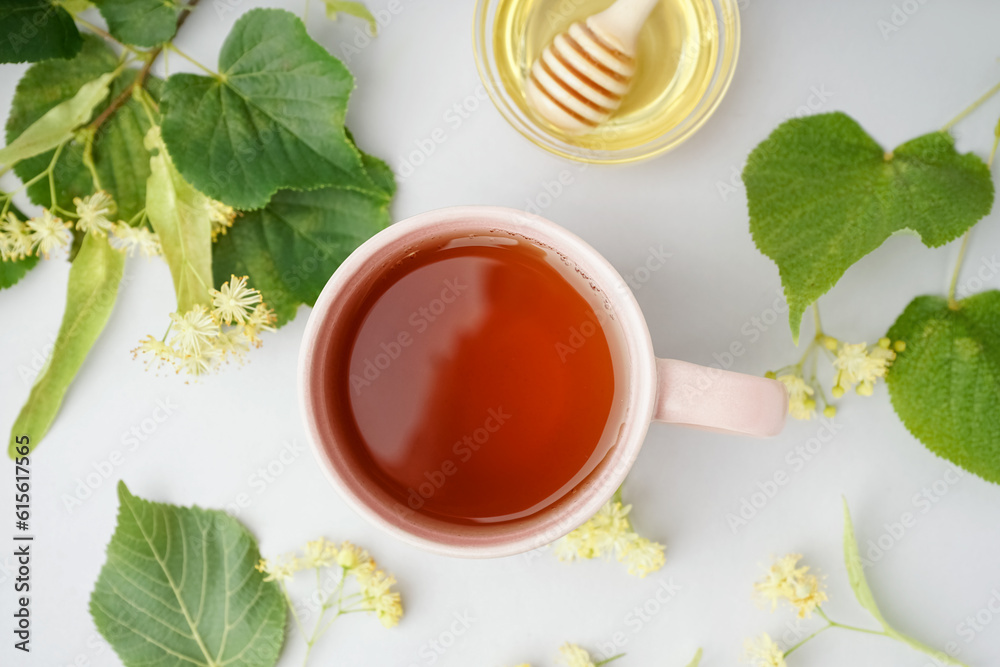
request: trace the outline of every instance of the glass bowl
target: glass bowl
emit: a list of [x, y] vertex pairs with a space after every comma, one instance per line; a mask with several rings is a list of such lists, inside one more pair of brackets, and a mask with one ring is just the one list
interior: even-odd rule
[[[523, 41], [527, 23], [533, 19], [527, 15], [514, 20], [509, 17], [499, 18], [501, 7], [508, 6], [511, 0], [477, 0], [474, 21], [474, 49], [478, 71], [485, 89], [502, 116], [519, 132], [533, 143], [554, 154], [581, 162], [611, 164], [642, 160], [668, 151], [682, 143], [703, 125], [719, 105], [732, 80], [738, 57], [740, 38], [740, 18], [736, 0], [700, 0], [713, 9], [714, 24], [708, 34], [718, 39], [714, 60], [706, 75], [706, 84], [701, 94], [681, 118], [650, 138], [644, 138], [633, 145], [606, 147], [614, 138], [614, 119], [592, 133], [581, 138], [578, 143], [537, 117], [527, 104], [523, 92], [508, 75], [506, 82], [498, 58], [499, 40]], [[686, 57], [685, 46], [678, 47], [678, 59]], [[520, 63], [521, 78], [530, 64]]]

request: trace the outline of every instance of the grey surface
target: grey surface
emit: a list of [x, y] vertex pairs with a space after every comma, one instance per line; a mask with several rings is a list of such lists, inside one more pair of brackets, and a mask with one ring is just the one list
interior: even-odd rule
[[[707, 667], [735, 664], [745, 638], [766, 630], [781, 638], [794, 615], [764, 611], [752, 602], [749, 588], [770, 555], [798, 551], [827, 576], [830, 615], [846, 622], [872, 624], [853, 599], [841, 561], [841, 494], [850, 500], [862, 545], [878, 540], [907, 511], [916, 519], [867, 572], [886, 616], [900, 628], [937, 647], [954, 641], [970, 665], [995, 664], [1000, 653], [1000, 617], [986, 610], [992, 622], [969, 634], [964, 619], [984, 609], [1000, 588], [1000, 489], [968, 475], [949, 485], [947, 464], [926, 451], [895, 418], [883, 387], [869, 400], [851, 396], [843, 402], [836, 435], [807, 461], [795, 452], [818, 433], [819, 423], [791, 423], [781, 438], [756, 442], [654, 424], [625, 492], [640, 531], [669, 544], [667, 567], [643, 581], [628, 577], [616, 563], [560, 564], [549, 551], [497, 561], [452, 561], [412, 550], [373, 530], [343, 505], [307, 452], [295, 398], [296, 355], [307, 311], [251, 354], [249, 364], [189, 386], [173, 375], [156, 377], [128, 355], [141, 336], [162, 331], [174, 303], [168, 270], [160, 260], [130, 260], [118, 303], [106, 332], [82, 370], [53, 429], [34, 458], [34, 651], [26, 661], [5, 630], [0, 655], [3, 665], [118, 665], [94, 629], [85, 608], [116, 518], [115, 479], [124, 478], [137, 496], [223, 508], [245, 493], [251, 503], [238, 514], [260, 538], [264, 553], [281, 553], [319, 535], [364, 544], [400, 581], [407, 614], [398, 630], [386, 631], [372, 618], [346, 617], [316, 649], [312, 665], [551, 665], [559, 643], [569, 640], [597, 649], [621, 633], [626, 665], [684, 666], [699, 645]], [[393, 219], [450, 204], [491, 204], [526, 207], [566, 170], [574, 181], [542, 211], [595, 245], [622, 273], [633, 272], [659, 246], [673, 257], [637, 291], [658, 354], [707, 364], [737, 341], [748, 350], [732, 367], [757, 374], [797, 357], [781, 318], [754, 338], [752, 318], [766, 318], [780, 288], [776, 268], [752, 245], [738, 172], [748, 151], [779, 122], [825, 94], [819, 110], [846, 110], [887, 147], [938, 127], [1000, 78], [996, 34], [1000, 5], [986, 2], [743, 2], [743, 51], [733, 86], [717, 113], [692, 140], [668, 155], [634, 166], [584, 169], [541, 152], [510, 129], [491, 106], [475, 98], [480, 87], [472, 58], [470, 2], [402, 2], [403, 10], [349, 64], [358, 80], [349, 122], [360, 145], [398, 169], [414, 144], [441, 127], [446, 139], [400, 187]], [[852, 340], [875, 340], [915, 294], [943, 292], [958, 247], [930, 250], [902, 236], [861, 261], [822, 302], [828, 332]], [[53, 260], [36, 269], [16, 289], [0, 292], [0, 424], [8, 429], [29, 389], [31, 374], [59, 325], [68, 265]], [[930, 660], [884, 638], [831, 631], [789, 659], [792, 665], [839, 667], [845, 663], [924, 667]], [[210, 64], [236, 15], [258, 2], [204, 2], [178, 39], [181, 47]], [[987, 269], [1000, 251], [996, 213], [976, 228], [962, 283], [983, 268], [987, 287], [998, 287], [1000, 276]], [[1000, 97], [958, 127], [959, 147], [986, 156], [1000, 106]], [[735, 534], [726, 518], [780, 470], [789, 481]], [[348, 19], [329, 25], [315, 5], [311, 33], [339, 55], [361, 25]], [[117, 449], [123, 462], [70, 514], [64, 499]], [[178, 406], [131, 452], [125, 434], [151, 417], [160, 400]], [[5, 115], [20, 68], [0, 67], [0, 114]], [[13, 601], [9, 571], [0, 570], [0, 614], [7, 628]], [[915, 12], [886, 35], [878, 27], [903, 5]], [[281, 665], [299, 665], [303, 647], [293, 635]], [[946, 491], [932, 503], [918, 496], [936, 483]], [[671, 582], [680, 588], [666, 603], [651, 602]], [[477, 108], [463, 119], [450, 110], [466, 101]], [[268, 484], [257, 472], [269, 466], [282, 471]], [[439, 655], [430, 643], [452, 645]], [[170, 67], [189, 69], [177, 56]]]

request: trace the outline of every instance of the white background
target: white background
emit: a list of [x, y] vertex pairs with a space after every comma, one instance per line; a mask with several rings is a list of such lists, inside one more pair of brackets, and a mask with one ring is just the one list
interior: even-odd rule
[[[655, 424], [625, 490], [638, 530], [669, 545], [666, 568], [642, 581], [614, 563], [561, 564], [548, 552], [493, 561], [457, 561], [424, 554], [375, 531], [346, 508], [305, 449], [263, 489], [254, 472], [276, 462], [286, 443], [306, 444], [295, 395], [296, 356], [308, 309], [251, 355], [250, 363], [195, 384], [150, 373], [128, 353], [145, 334], [162, 332], [174, 303], [169, 273], [161, 260], [130, 260], [114, 314], [72, 388], [53, 428], [33, 458], [33, 651], [29, 658], [11, 648], [12, 581], [9, 569], [0, 570], [0, 661], [5, 665], [117, 665], [117, 659], [95, 632], [86, 605], [116, 519], [115, 481], [125, 479], [135, 494], [160, 501], [224, 508], [243, 493], [253, 502], [238, 515], [259, 538], [264, 554], [281, 553], [317, 536], [353, 540], [367, 547], [399, 580], [407, 613], [398, 629], [386, 632], [372, 617], [345, 617], [318, 646], [312, 664], [400, 666], [429, 665], [551, 665], [559, 643], [570, 640], [597, 651], [619, 631], [626, 640], [621, 666], [684, 666], [699, 645], [707, 667], [736, 664], [745, 638], [766, 631], [781, 638], [793, 614], [763, 611], [751, 600], [751, 585], [772, 554], [800, 552], [827, 577], [832, 618], [872, 626], [851, 595], [841, 560], [841, 494], [850, 501], [862, 545], [879, 538], [892, 545], [867, 572], [886, 616], [902, 630], [940, 648], [953, 641], [968, 664], [1000, 664], [1000, 617], [969, 637], [960, 624], [1000, 596], [1000, 489], [968, 474], [953, 485], [943, 481], [950, 467], [910, 436], [892, 412], [883, 385], [869, 398], [850, 396], [842, 402], [836, 436], [801, 466], [791, 462], [820, 425], [791, 421], [782, 437], [758, 442]], [[1000, 4], [979, 1], [906, 3], [913, 16], [896, 14], [899, 29], [884, 36], [877, 22], [893, 20], [890, 1], [743, 3], [743, 48], [733, 86], [715, 115], [698, 134], [674, 152], [639, 165], [586, 169], [541, 152], [509, 128], [490, 104], [481, 102], [471, 45], [472, 2], [402, 2], [403, 10], [348, 64], [358, 79], [348, 123], [362, 147], [398, 168], [415, 143], [442, 127], [447, 139], [410, 177], [400, 180], [393, 219], [456, 203], [527, 207], [566, 169], [574, 181], [542, 213], [587, 239], [623, 273], [634, 271], [660, 245], [673, 257], [637, 291], [658, 354], [707, 364], [737, 340], [748, 350], [733, 367], [755, 374], [797, 359], [785, 322], [768, 313], [779, 291], [778, 270], [756, 250], [748, 234], [745, 198], [737, 175], [749, 150], [785, 118], [802, 111], [816, 89], [830, 95], [819, 110], [846, 110], [887, 148], [940, 126], [1000, 78]], [[913, 296], [944, 291], [958, 245], [928, 250], [915, 239], [898, 236], [854, 267], [822, 302], [828, 333], [853, 340], [878, 339]], [[50, 260], [0, 294], [0, 426], [9, 430], [62, 315], [68, 264]], [[834, 630], [790, 657], [790, 664], [831, 667], [847, 663], [923, 667], [930, 660], [891, 640]], [[180, 35], [178, 45], [210, 65], [236, 16], [257, 3], [243, 2], [223, 17], [205, 0]], [[1000, 96], [957, 128], [959, 148], [986, 156], [1000, 107]], [[1000, 228], [996, 212], [975, 228], [962, 283], [1000, 252]], [[361, 25], [347, 18], [331, 25], [315, 2], [309, 31], [337, 55]], [[790, 480], [735, 532], [726, 519], [779, 470]], [[135, 451], [124, 451], [123, 434], [151, 417], [159, 400], [179, 406]], [[117, 449], [125, 459], [70, 513], [64, 500]], [[4, 116], [22, 67], [0, 67], [0, 107]], [[301, 663], [301, 638], [291, 635], [280, 665]], [[908, 511], [917, 519], [897, 540], [886, 529]], [[926, 505], [916, 505], [915, 496], [936, 483], [945, 492]], [[476, 108], [456, 127], [445, 114], [457, 104]], [[664, 605], [652, 601], [664, 581], [681, 587]], [[771, 322], [757, 339], [747, 334], [755, 317]], [[654, 612], [640, 623], [632, 610], [645, 604]], [[0, 484], [10, 484], [14, 469], [6, 465]], [[452, 644], [436, 655], [428, 641]], [[984, 286], [1000, 286], [994, 270]], [[13, 509], [8, 486], [2, 507]], [[0, 563], [12, 565], [6, 545]]]

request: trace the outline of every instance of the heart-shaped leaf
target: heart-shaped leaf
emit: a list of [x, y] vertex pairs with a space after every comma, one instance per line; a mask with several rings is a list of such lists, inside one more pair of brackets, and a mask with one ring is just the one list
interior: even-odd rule
[[237, 219], [231, 230], [214, 243], [213, 262], [216, 285], [235, 275], [248, 275], [250, 283], [260, 290], [264, 300], [276, 312], [278, 327], [292, 319], [300, 303], [313, 304], [334, 271], [358, 245], [389, 224], [388, 206], [390, 194], [374, 194], [351, 189], [328, 188], [304, 192], [287, 190], [278, 192], [264, 209], [249, 212]]
[[120, 504], [117, 527], [107, 550], [107, 558], [90, 599], [90, 611], [97, 627], [127, 667], [154, 665], [217, 667], [269, 667], [276, 663], [283, 642], [286, 608], [277, 582], [266, 582], [254, 565], [261, 559], [255, 539], [236, 519], [223, 512], [150, 502], [133, 496], [122, 481], [117, 488]]
[[975, 155], [956, 153], [952, 136], [941, 131], [914, 138], [888, 153], [849, 116], [839, 112], [787, 120], [751, 152], [742, 175], [747, 191], [751, 233], [758, 248], [778, 265], [789, 306], [789, 324], [797, 342], [801, 316], [809, 305], [831, 288], [851, 265], [880, 246], [891, 234], [908, 229], [919, 235], [925, 245], [933, 248], [955, 239], [991, 210], [995, 190], [986, 164]]
[[185, 5], [179, 0], [92, 0], [107, 23], [109, 32], [121, 42], [147, 48], [156, 46], [171, 39], [176, 32], [178, 18]]
[[228, 35], [220, 53], [218, 78], [179, 73], [168, 79], [163, 98], [163, 136], [179, 171], [192, 185], [213, 198], [240, 209], [256, 209], [265, 206], [273, 193], [282, 188], [311, 189], [334, 185], [370, 191], [377, 190], [362, 165], [360, 154], [345, 134], [344, 121], [353, 78], [345, 66], [309, 37], [301, 20], [289, 11], [259, 8], [242, 15]]
[[52, 58], [67, 59], [74, 57], [81, 50], [82, 38], [70, 13], [51, 0], [4, 0], [0, 7], [0, 63], [36, 62]]
[[934, 453], [994, 483], [1000, 483], [1000, 291], [990, 290], [954, 303], [938, 296], [920, 296], [913, 300], [895, 322], [887, 334], [891, 339], [905, 341], [906, 349], [898, 354], [887, 377], [893, 407], [909, 431]]

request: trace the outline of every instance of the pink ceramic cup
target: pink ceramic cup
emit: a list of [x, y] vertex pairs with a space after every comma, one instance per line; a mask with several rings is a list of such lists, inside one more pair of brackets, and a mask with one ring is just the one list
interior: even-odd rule
[[[520, 553], [548, 544], [587, 520], [613, 495], [635, 461], [651, 421], [669, 422], [704, 429], [760, 437], [777, 435], [783, 427], [788, 402], [783, 385], [777, 381], [655, 357], [649, 333], [638, 304], [620, 275], [597, 251], [569, 231], [545, 219], [516, 210], [496, 207], [466, 206], [431, 211], [394, 224], [360, 246], [335, 273], [318, 298], [305, 329], [299, 364], [300, 405], [308, 433], [321, 467], [349, 505], [368, 520], [406, 542], [438, 554], [465, 557], [499, 557]], [[474, 525], [454, 523], [416, 512], [395, 499], [376, 482], [368, 470], [352, 456], [344, 428], [328, 414], [326, 396], [329, 348], [350, 328], [342, 313], [352, 312], [351, 306], [384, 271], [422, 246], [469, 236], [504, 237], [532, 243], [562, 258], [567, 277], [592, 304], [614, 352], [615, 404], [606, 430], [609, 451], [593, 471], [570, 492], [534, 514], [506, 522]]]

